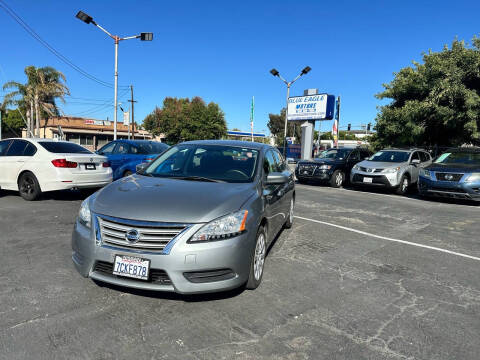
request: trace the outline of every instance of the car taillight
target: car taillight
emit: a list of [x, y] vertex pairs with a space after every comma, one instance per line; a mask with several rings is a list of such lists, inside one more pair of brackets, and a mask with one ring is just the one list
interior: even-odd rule
[[68, 161], [65, 159], [55, 159], [51, 161], [54, 166], [60, 168], [75, 168], [79, 165], [75, 162]]
[[102, 166], [105, 168], [110, 167], [110, 163], [108, 162], [103, 162]]

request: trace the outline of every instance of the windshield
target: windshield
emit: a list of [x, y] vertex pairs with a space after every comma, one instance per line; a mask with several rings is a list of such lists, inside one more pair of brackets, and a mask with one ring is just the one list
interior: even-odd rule
[[140, 153], [145, 154], [159, 154], [161, 153], [168, 148], [168, 145], [158, 142], [148, 142], [146, 143], [141, 143], [137, 145], [140, 151]]
[[74, 153], [91, 154], [92, 152], [81, 146], [77, 144], [69, 142], [48, 142], [44, 141], [42, 142], [38, 142], [40, 145], [48, 151], [52, 153]]
[[340, 160], [348, 156], [348, 154], [353, 150], [351, 149], [331, 149], [329, 150], [323, 151], [319, 154], [317, 158], [320, 159], [338, 159]]
[[439, 158], [435, 160], [435, 163], [444, 164], [446, 165], [451, 164], [469, 164], [480, 165], [480, 152], [454, 152], [450, 153], [446, 153], [442, 154]]
[[369, 161], [384, 162], [393, 162], [391, 163], [407, 162], [411, 153], [404, 151], [381, 151], [376, 153], [368, 159]]
[[258, 157], [258, 151], [253, 149], [239, 147], [216, 145], [188, 144], [173, 146], [150, 164], [143, 173], [144, 175], [158, 177], [181, 178], [188, 180], [189, 176], [192, 180], [207, 179], [229, 182], [251, 182], [254, 176]]

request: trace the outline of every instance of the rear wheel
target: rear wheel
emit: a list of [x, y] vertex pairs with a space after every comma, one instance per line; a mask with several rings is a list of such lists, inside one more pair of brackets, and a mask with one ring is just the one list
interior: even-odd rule
[[287, 219], [284, 225], [284, 227], [288, 229], [292, 227], [293, 223], [294, 215], [294, 199], [293, 196], [290, 202], [290, 207], [289, 212], [287, 215]]
[[267, 248], [266, 243], [266, 233], [264, 227], [261, 225], [257, 232], [255, 249], [251, 261], [249, 277], [246, 286], [246, 288], [251, 290], [256, 289], [260, 285], [263, 275], [266, 251]]
[[133, 174], [131, 171], [128, 170], [124, 172], [123, 177], [125, 177], [129, 176]]
[[342, 186], [344, 182], [345, 178], [345, 176], [343, 172], [339, 170], [335, 170], [330, 180], [330, 185], [335, 188], [338, 188]]
[[403, 175], [400, 181], [400, 184], [396, 190], [396, 192], [398, 195], [402, 195], [406, 194], [410, 185], [410, 183], [409, 178], [405, 175]]
[[30, 172], [25, 172], [27, 173], [22, 174], [18, 182], [19, 192], [22, 198], [28, 201], [33, 201], [37, 199], [41, 194], [41, 190], [38, 182], [34, 174]]

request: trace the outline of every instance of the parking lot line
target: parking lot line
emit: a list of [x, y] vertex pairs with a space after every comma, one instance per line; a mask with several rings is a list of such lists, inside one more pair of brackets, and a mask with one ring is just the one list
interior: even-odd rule
[[402, 244], [412, 246], [423, 248], [461, 257], [473, 260], [480, 261], [480, 258], [466, 254], [461, 253], [449, 250], [431, 246], [421, 244], [403, 240], [386, 237], [374, 234], [351, 228], [339, 225], [318, 220], [314, 219], [307, 218], [299, 216], [293, 216], [299, 219], [316, 223], [333, 227], [348, 231], [375, 238], [383, 240]]

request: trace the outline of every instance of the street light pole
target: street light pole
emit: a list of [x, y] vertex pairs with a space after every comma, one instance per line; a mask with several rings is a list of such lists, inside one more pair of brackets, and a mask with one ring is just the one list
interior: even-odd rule
[[283, 153], [284, 157], [286, 157], [286, 142], [287, 132], [288, 110], [288, 102], [290, 90], [291, 85], [303, 75], [307, 74], [311, 69], [308, 65], [301, 72], [301, 73], [291, 81], [289, 82], [283, 78], [280, 74], [275, 68], [269, 71], [274, 76], [279, 77], [287, 86], [286, 108], [285, 117], [284, 132]]
[[117, 138], [117, 117], [118, 95], [118, 47], [120, 41], [125, 40], [140, 38], [141, 41], [153, 41], [153, 33], [141, 33], [137, 35], [125, 37], [122, 38], [116, 35], [113, 35], [104, 28], [95, 22], [92, 17], [85, 13], [81, 11], [79, 11], [76, 16], [79, 19], [87, 24], [92, 24], [101, 30], [114, 40], [115, 46], [115, 59], [114, 82], [114, 140], [118, 139]]

